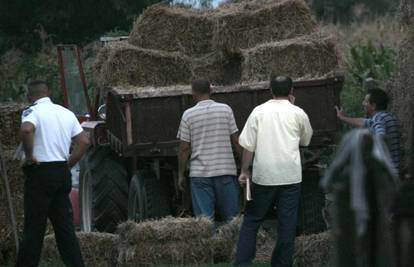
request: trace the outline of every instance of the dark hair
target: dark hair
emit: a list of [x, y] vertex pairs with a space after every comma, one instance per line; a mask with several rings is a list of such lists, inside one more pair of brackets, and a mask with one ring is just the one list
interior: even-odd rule
[[369, 95], [369, 103], [371, 104], [375, 104], [376, 106], [376, 110], [386, 110], [388, 105], [389, 99], [388, 94], [387, 96], [386, 92], [381, 89], [377, 88], [375, 88], [367, 90], [367, 94]]
[[198, 79], [200, 80], [194, 80], [192, 83], [192, 90], [200, 94], [210, 94], [210, 83], [208, 80], [202, 79]]
[[288, 96], [292, 88], [293, 83], [291, 78], [286, 76], [278, 76], [272, 75], [270, 81], [270, 87], [273, 95], [276, 96]]
[[42, 85], [48, 89], [49, 89], [49, 86], [47, 82], [42, 80], [32, 80], [34, 81], [30, 81], [27, 85], [28, 89], [29, 88], [37, 87]]

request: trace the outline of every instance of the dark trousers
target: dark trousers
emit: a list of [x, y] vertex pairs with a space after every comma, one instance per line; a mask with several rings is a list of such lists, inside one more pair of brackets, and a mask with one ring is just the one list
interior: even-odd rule
[[22, 168], [25, 174], [24, 195], [24, 231], [18, 254], [16, 267], [27, 267], [38, 266], [40, 258], [47, 222], [48, 217], [53, 225], [58, 248], [63, 261], [66, 266], [75, 267], [83, 267], [84, 265], [80, 250], [79, 244], [74, 230], [72, 208], [69, 198], [69, 194], [71, 190], [71, 175], [66, 162], [55, 162], [51, 163], [42, 163], [39, 165], [33, 165]]
[[271, 266], [276, 267], [291, 267], [293, 263], [294, 246], [298, 213], [298, 208], [300, 196], [300, 183], [298, 184], [275, 186], [265, 186], [253, 184], [251, 191], [253, 200], [248, 203], [245, 212], [243, 221], [240, 232], [235, 261], [235, 266], [246, 266], [251, 264], [255, 256], [256, 250], [256, 239], [258, 230], [264, 219], [269, 209], [276, 204], [277, 216], [277, 236], [276, 245], [272, 254]]

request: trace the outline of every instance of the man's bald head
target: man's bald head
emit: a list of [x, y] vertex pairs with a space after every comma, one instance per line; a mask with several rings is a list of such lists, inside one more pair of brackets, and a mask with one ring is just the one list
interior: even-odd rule
[[27, 87], [28, 87], [28, 97], [30, 102], [33, 102], [40, 98], [47, 97], [50, 95], [50, 92], [48, 84], [44, 81], [40, 80], [37, 80], [30, 82]]

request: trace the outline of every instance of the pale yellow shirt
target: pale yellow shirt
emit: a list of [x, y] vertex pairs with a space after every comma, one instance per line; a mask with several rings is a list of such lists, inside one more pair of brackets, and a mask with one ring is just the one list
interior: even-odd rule
[[255, 153], [253, 167], [252, 181], [257, 184], [264, 185], [283, 185], [300, 183], [302, 179], [301, 160], [300, 158], [299, 145], [304, 146], [309, 145], [313, 131], [306, 113], [300, 108], [292, 104], [287, 100], [276, 100], [272, 99], [254, 109], [250, 115], [239, 138], [240, 145], [247, 150]]

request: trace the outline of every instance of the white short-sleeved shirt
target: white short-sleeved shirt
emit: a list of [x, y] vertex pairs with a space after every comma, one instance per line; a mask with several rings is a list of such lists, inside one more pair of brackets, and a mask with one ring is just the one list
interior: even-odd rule
[[191, 144], [190, 171], [190, 177], [210, 177], [226, 175], [236, 175], [237, 171], [232, 149], [230, 136], [238, 131], [232, 110], [228, 105], [216, 102], [212, 100], [199, 101], [197, 105], [185, 111], [182, 118], [177, 136], [177, 138]]
[[255, 108], [249, 117], [239, 138], [240, 145], [247, 150], [255, 153], [253, 165], [253, 170], [252, 179], [254, 183], [262, 185], [283, 185], [300, 183], [302, 179], [301, 164], [299, 145], [305, 146], [309, 145], [313, 132], [307, 114], [300, 108], [292, 104], [287, 100], [275, 100], [273, 99]]
[[74, 114], [69, 110], [52, 102], [49, 97], [44, 97], [36, 101], [22, 112], [22, 123], [29, 122], [33, 124], [35, 128], [34, 137], [33, 156], [40, 162], [67, 161], [69, 157], [69, 151], [72, 138], [81, 133], [83, 130]]

